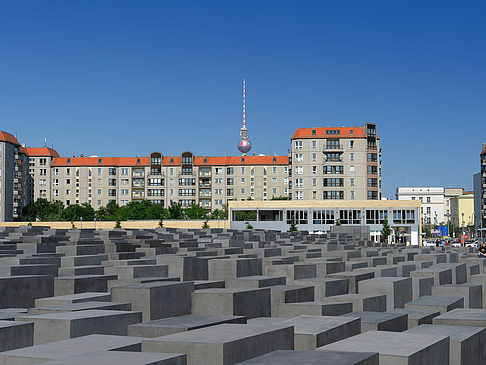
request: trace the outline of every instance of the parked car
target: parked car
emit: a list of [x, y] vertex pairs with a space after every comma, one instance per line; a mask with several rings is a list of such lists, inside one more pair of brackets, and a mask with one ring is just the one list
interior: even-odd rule
[[435, 241], [434, 241], [428, 240], [430, 241], [423, 241], [422, 245], [426, 247], [433, 247], [431, 246], [435, 247], [436, 245]]

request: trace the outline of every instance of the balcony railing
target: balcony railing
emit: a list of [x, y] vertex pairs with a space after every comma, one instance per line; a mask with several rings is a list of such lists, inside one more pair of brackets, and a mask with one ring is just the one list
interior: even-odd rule
[[209, 177], [211, 176], [211, 172], [209, 171], [200, 171], [199, 176], [204, 177]]
[[344, 148], [342, 144], [336, 144], [334, 145], [327, 145], [323, 147], [323, 150], [343, 150]]
[[132, 175], [134, 177], [144, 177], [144, 173], [142, 172], [133, 172]]

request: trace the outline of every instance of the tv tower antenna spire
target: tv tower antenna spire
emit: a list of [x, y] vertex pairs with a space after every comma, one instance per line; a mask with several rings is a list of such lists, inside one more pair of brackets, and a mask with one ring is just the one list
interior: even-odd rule
[[248, 138], [248, 131], [246, 127], [246, 82], [244, 78], [243, 79], [243, 126], [240, 130], [240, 139], [237, 146], [238, 150], [244, 155], [245, 155], [249, 152], [251, 148], [251, 144]]

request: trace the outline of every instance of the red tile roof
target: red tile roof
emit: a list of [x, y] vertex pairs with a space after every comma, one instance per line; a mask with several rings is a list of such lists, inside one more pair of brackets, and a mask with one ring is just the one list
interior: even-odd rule
[[[361, 127], [338, 127], [334, 128], [298, 128], [293, 135], [291, 139], [314, 138], [366, 138], [366, 134]], [[338, 134], [326, 134], [326, 130], [338, 130], [341, 132]], [[315, 130], [315, 134], [313, 136], [312, 131]]]
[[[222, 156], [214, 157], [194, 156], [194, 166], [218, 166], [241, 165], [289, 165], [289, 157], [285, 156]], [[61, 158], [54, 158], [52, 166], [64, 167], [73, 166], [130, 166], [134, 167], [139, 166], [150, 166], [150, 157], [75, 157], [69, 158], [63, 157]], [[163, 156], [163, 166], [181, 166], [181, 157]], [[101, 163], [98, 162], [101, 158]]]
[[32, 148], [28, 147], [30, 148], [25, 148], [26, 154], [33, 157], [36, 156], [43, 156], [60, 157], [57, 151], [51, 148], [47, 147], [36, 147]]
[[11, 134], [7, 132], [1, 131], [0, 132], [0, 141], [4, 142], [8, 142], [17, 146], [20, 146], [20, 144], [16, 138]]
[[[73, 157], [71, 158], [63, 157], [61, 158], [54, 158], [52, 166], [63, 166], [67, 167], [72, 166], [134, 166], [132, 167], [141, 166], [149, 166], [150, 157]], [[101, 164], [99, 161], [101, 158]], [[68, 160], [70, 161], [68, 164]]]
[[[195, 156], [195, 161], [194, 165], [201, 166], [207, 165], [210, 166], [241, 165], [289, 165], [289, 156], [227, 156], [209, 157]], [[204, 161], [206, 158], [206, 164]]]

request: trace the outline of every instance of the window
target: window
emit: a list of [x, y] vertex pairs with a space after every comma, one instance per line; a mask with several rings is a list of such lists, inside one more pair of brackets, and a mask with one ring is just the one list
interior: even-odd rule
[[313, 187], [317, 186], [317, 180], [318, 179], [314, 178], [312, 180], [312, 185]]
[[297, 153], [299, 154], [295, 154], [295, 162], [302, 162], [303, 160], [303, 154], [301, 153]]
[[[98, 176], [102, 175], [102, 168], [98, 168]], [[78, 174], [78, 170], [77, 172], [77, 176], [80, 176]]]
[[223, 173], [223, 168], [219, 167], [215, 168], [214, 169], [215, 175], [222, 175]]
[[431, 198], [429, 197], [427, 197], [427, 203], [430, 203], [431, 202]]
[[353, 174], [355, 169], [354, 170], [354, 166], [350, 166], [350, 173]]
[[317, 142], [318, 141], [314, 140], [312, 142], [312, 149], [316, 149], [317, 147]]
[[377, 160], [377, 154], [375, 153], [369, 153], [368, 152], [367, 157], [368, 162], [376, 162]]
[[[147, 191], [147, 195], [150, 196], [164, 196], [164, 190], [162, 189], [148, 189]], [[128, 189], [127, 192], [128, 194]]]
[[326, 153], [325, 156], [326, 156], [326, 160], [332, 162], [341, 161], [341, 158], [339, 153]]
[[323, 166], [323, 173], [326, 174], [342, 174], [344, 173], [344, 169], [343, 166]]
[[299, 175], [302, 174], [303, 174], [303, 166], [296, 166], [295, 170], [295, 174]]
[[340, 187], [344, 186], [344, 179], [342, 178], [324, 178], [323, 181], [323, 186], [326, 187]]
[[53, 179], [53, 184], [54, 186], [58, 186], [59, 184], [59, 179], [55, 178], [57, 179]]
[[350, 178], [350, 186], [353, 187], [355, 186], [355, 178]]
[[179, 185], [182, 186], [192, 186], [196, 185], [196, 179], [194, 178], [180, 178], [179, 181]]
[[295, 179], [295, 183], [296, 187], [303, 187], [303, 178], [297, 178], [299, 179]]
[[192, 175], [193, 173], [193, 171], [192, 167], [183, 167], [182, 170], [182, 175]]
[[275, 174], [277, 173], [277, 167], [273, 167], [272, 169], [272, 173]]
[[129, 190], [127, 189], [121, 189], [121, 195], [127, 195], [129, 194]]
[[341, 147], [339, 139], [327, 139], [326, 144], [326, 149], [340, 149]]
[[427, 207], [426, 209], [427, 215], [430, 215], [431, 213], [431, 207]]
[[312, 129], [312, 133], [311, 131], [312, 136], [316, 136], [316, 129]]
[[195, 196], [196, 194], [196, 190], [194, 189], [179, 189], [179, 196]]
[[376, 191], [368, 191], [367, 197], [368, 195], [368, 200], [377, 200], [378, 198], [378, 192]]
[[227, 185], [233, 185], [234, 183], [234, 179], [232, 178], [227, 178]]
[[272, 178], [272, 182], [273, 184], [277, 184], [277, 178]]
[[112, 186], [116, 186], [116, 179], [108, 179], [109, 184], [107, 185]]
[[295, 149], [303, 149], [303, 141], [295, 141], [294, 143]]
[[354, 161], [354, 153], [350, 153], [350, 161]]
[[241, 167], [241, 174], [245, 174], [245, 167]]
[[350, 148], [354, 148], [354, 141], [350, 141]]
[[56, 167], [53, 171], [55, 176], [58, 176], [59, 174], [59, 169], [57, 168]]
[[312, 166], [312, 174], [317, 174], [317, 166]]
[[41, 158], [40, 157], [39, 162], [41, 166], [45, 166], [47, 162], [47, 159], [45, 158]]
[[121, 185], [129, 185], [129, 179], [121, 179]]
[[223, 189], [215, 189], [215, 195], [222, 195], [223, 193]]
[[308, 224], [308, 211], [304, 210], [287, 210], [286, 213], [286, 220], [287, 224], [291, 224], [292, 218], [293, 218], [296, 224]]
[[376, 175], [377, 173], [377, 166], [367, 166], [367, 173], [370, 174]]
[[223, 183], [223, 179], [221, 178], [215, 178], [214, 180], [215, 184], [221, 184]]
[[334, 210], [316, 210], [314, 211], [313, 212], [313, 224], [333, 224], [335, 223], [334, 216]]
[[323, 194], [323, 199], [327, 200], [331, 200], [344, 199], [344, 192], [342, 191], [324, 191]]
[[361, 222], [361, 211], [359, 210], [345, 209], [341, 209], [339, 212], [339, 219], [342, 224], [350, 224], [359, 225]]
[[326, 130], [326, 134], [329, 135], [333, 135], [340, 134], [340, 130]]
[[66, 189], [66, 195], [69, 195], [70, 193], [70, 189]]
[[109, 189], [108, 191], [108, 195], [111, 196], [116, 196], [116, 189]]
[[171, 176], [172, 175], [174, 174], [174, 168], [171, 167], [169, 171]]
[[303, 200], [304, 196], [303, 198], [303, 191], [296, 191], [295, 194], [295, 199], [298, 200]]
[[67, 168], [66, 171], [66, 175], [69, 176], [70, 174], [70, 168]]
[[354, 191], [350, 191], [350, 199], [355, 199], [355, 192]]
[[215, 202], [215, 205], [222, 205], [222, 199], [217, 199], [213, 202]]
[[272, 192], [273, 194], [277, 194], [277, 188], [272, 188]]
[[231, 189], [227, 189], [227, 196], [232, 196], [234, 195], [234, 191], [231, 187]]
[[289, 181], [289, 179], [288, 178], [284, 178], [284, 185], [288, 185]]
[[241, 178], [241, 183], [244, 184], [245, 182], [245, 178]]
[[233, 175], [234, 171], [234, 168], [232, 167], [228, 167], [226, 173], [229, 175]]
[[116, 168], [109, 168], [109, 175], [114, 176], [116, 176]]
[[[375, 178], [368, 178], [367, 181], [367, 186], [370, 187], [376, 187], [378, 186], [378, 182], [376, 181], [379, 181]], [[414, 200], [414, 197], [412, 197], [412, 200]]]
[[245, 189], [243, 188], [241, 188], [241, 194], [245, 194]]
[[164, 183], [164, 179], [158, 178], [149, 178], [148, 181], [148, 185], [151, 186], [162, 186]]

